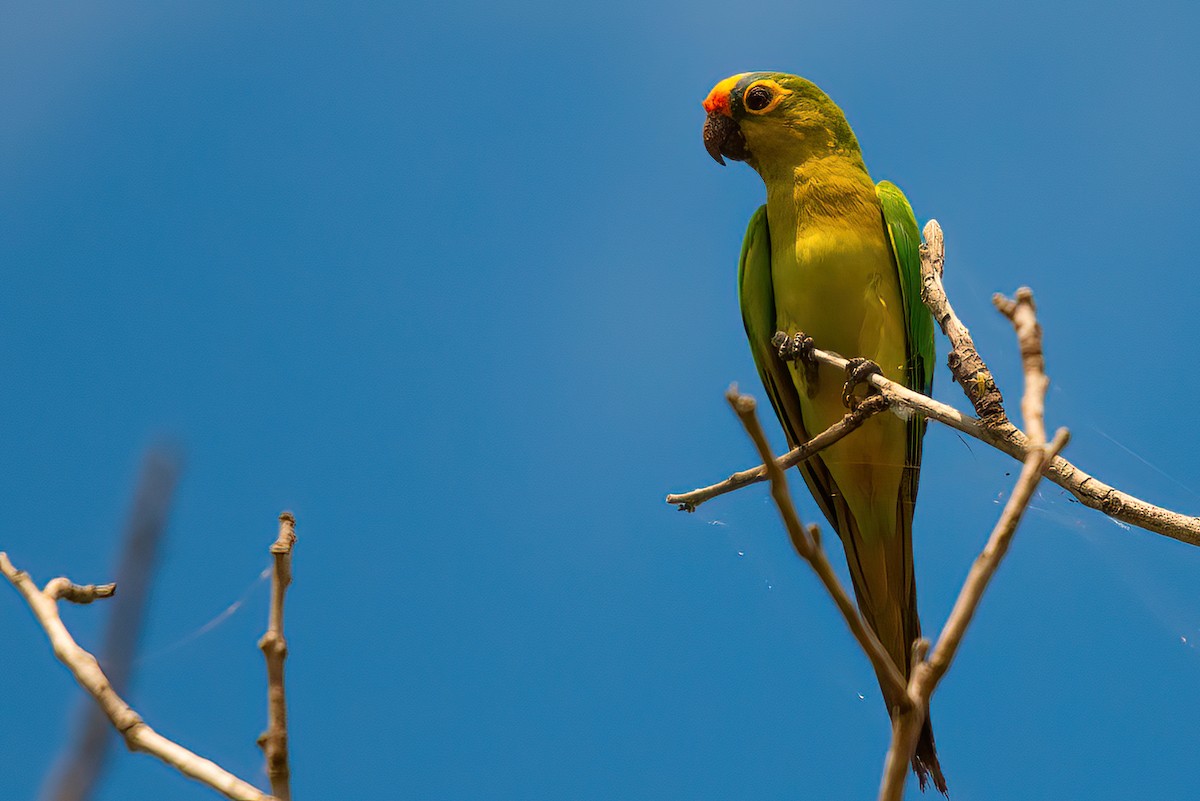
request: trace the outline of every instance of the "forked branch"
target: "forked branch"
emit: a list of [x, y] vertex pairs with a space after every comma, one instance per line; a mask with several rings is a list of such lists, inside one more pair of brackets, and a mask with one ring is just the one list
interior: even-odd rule
[[148, 753], [187, 776], [211, 787], [234, 801], [269, 801], [272, 797], [217, 765], [154, 731], [115, 691], [93, 655], [78, 645], [62, 622], [58, 608], [59, 600], [85, 603], [111, 595], [116, 590], [114, 585], [80, 587], [63, 578], [52, 579], [43, 590], [39, 590], [27, 572], [15, 569], [6, 553], [0, 552], [0, 571], [22, 595], [49, 639], [56, 656], [72, 673], [81, 687], [94, 698], [131, 750]]
[[[953, 313], [941, 283], [940, 267], [943, 257], [940, 245], [942, 234], [936, 221], [931, 221], [924, 230], [928, 246], [922, 249], [924, 290], [923, 295], [953, 346], [948, 360], [953, 373], [982, 418], [971, 416], [876, 374], [865, 379], [884, 396], [889, 406], [921, 414], [985, 443], [1021, 462], [1026, 461], [1033, 449], [1025, 434], [1011, 423], [1004, 412], [1002, 399], [967, 330]], [[1104, 483], [1060, 456], [1054, 456], [1045, 473], [1047, 478], [1069, 492], [1082, 504], [1128, 524], [1200, 547], [1200, 517], [1181, 514], [1149, 503]], [[738, 472], [723, 482], [684, 493], [667, 496], [667, 501], [690, 511], [703, 502], [722, 494], [766, 479], [762, 466]], [[811, 355], [818, 361], [844, 370], [849, 361], [834, 352], [814, 348]], [[783, 457], [790, 459], [811, 442]], [[798, 455], [797, 462], [808, 456]]]
[[1006, 554], [1013, 535], [1044, 473], [1053, 459], [1069, 440], [1067, 428], [1059, 429], [1052, 443], [1045, 445], [1044, 402], [1048, 380], [1045, 374], [1040, 327], [1037, 323], [1032, 291], [1022, 287], [1014, 301], [997, 296], [996, 305], [1012, 321], [1018, 337], [1025, 374], [1025, 391], [1022, 402], [1023, 416], [1029, 443], [1029, 452], [1013, 490], [983, 550], [974, 563], [943, 629], [928, 658], [915, 661], [907, 691], [911, 706], [895, 717], [891, 744], [885, 763], [879, 801], [901, 801], [908, 772], [907, 766], [914, 752], [932, 695], [951, 663], [989, 583]]
[[[796, 447], [775, 460], [776, 465], [784, 471], [808, 459], [841, 439], [861, 426], [863, 422], [872, 416], [888, 408], [888, 401], [881, 395], [870, 395], [853, 410], [846, 413], [843, 418], [807, 442]], [[751, 484], [767, 480], [769, 471], [765, 465], [734, 473], [718, 484], [684, 493], [667, 495], [666, 503], [677, 504], [680, 510], [692, 512], [700, 504], [712, 498]]]
[[[689, 512], [705, 501], [756, 482], [770, 480], [773, 499], [797, 552], [811, 563], [884, 683], [905, 700], [893, 713], [893, 731], [880, 788], [879, 801], [899, 801], [933, 693], [948, 670], [988, 586], [1043, 475], [1070, 492], [1082, 503], [1124, 522], [1194, 545], [1200, 545], [1200, 518], [1179, 514], [1135, 498], [1095, 479], [1058, 455], [1070, 439], [1066, 429], [1060, 429], [1048, 444], [1043, 411], [1047, 386], [1040, 327], [1031, 290], [1022, 287], [1011, 300], [997, 295], [993, 302], [1014, 326], [1022, 359], [1025, 389], [1021, 406], [1025, 432], [1009, 420], [1000, 391], [967, 330], [953, 311], [942, 284], [944, 238], [936, 221], [930, 221], [924, 230], [925, 244], [921, 246], [922, 298], [951, 343], [949, 367], [979, 416], [970, 416], [874, 373], [865, 379], [878, 391], [865, 415], [849, 414], [825, 431], [776, 460], [756, 419], [754, 400], [731, 389], [727, 396], [758, 450], [763, 465], [736, 473], [720, 483], [667, 497], [667, 501]], [[852, 432], [869, 416], [887, 408], [923, 415], [982, 441], [1022, 462], [1022, 469], [1000, 517], [970, 571], [933, 650], [925, 639], [914, 642], [912, 667], [907, 684], [830, 571], [815, 525], [805, 529], [797, 517], [783, 472]], [[849, 361], [836, 353], [813, 348], [810, 355], [817, 361], [845, 371]]]
[[799, 556], [809, 563], [834, 601], [850, 629], [871, 661], [881, 681], [891, 685], [889, 689], [898, 697], [904, 697], [905, 683], [903, 676], [871, 628], [864, 621], [858, 609], [838, 580], [821, 544], [818, 527], [814, 524], [806, 529], [800, 521], [791, 498], [783, 469], [775, 459], [757, 416], [755, 398], [739, 394], [735, 385], [726, 392], [726, 397], [758, 451], [764, 464], [771, 487], [771, 494], [795, 549]]

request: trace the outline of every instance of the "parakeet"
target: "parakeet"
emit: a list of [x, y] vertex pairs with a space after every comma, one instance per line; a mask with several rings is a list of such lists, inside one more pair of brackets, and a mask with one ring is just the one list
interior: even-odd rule
[[[752, 215], [742, 248], [738, 273], [739, 303], [756, 367], [791, 448], [838, 421], [846, 412], [843, 395], [844, 374], [830, 366], [783, 358], [772, 341], [777, 332], [806, 335], [821, 349], [874, 361], [887, 378], [929, 395], [934, 365], [933, 318], [920, 300], [919, 230], [908, 200], [893, 183], [871, 181], [856, 138], [840, 108], [812, 82], [790, 74], [753, 71], [721, 80], [705, 99], [704, 147], [722, 165], [725, 157], [747, 162], [764, 180], [767, 202]], [[841, 537], [859, 609], [906, 679], [911, 670], [911, 644], [920, 636], [911, 539], [925, 419], [885, 413], [870, 417], [861, 428], [798, 466], [823, 515]], [[923, 790], [928, 780], [942, 793], [947, 791], [927, 718], [912, 763]], [[882, 687], [890, 711], [900, 702]]]

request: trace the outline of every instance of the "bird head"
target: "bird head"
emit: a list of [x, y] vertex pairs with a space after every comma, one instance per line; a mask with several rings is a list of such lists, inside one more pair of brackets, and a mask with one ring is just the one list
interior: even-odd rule
[[734, 75], [717, 83], [702, 104], [707, 113], [703, 133], [705, 148], [718, 163], [725, 165], [725, 158], [747, 162], [761, 173], [770, 166], [796, 166], [808, 160], [840, 149], [858, 152], [857, 142], [840, 108], [812, 82], [794, 75], [774, 72], [752, 72]]

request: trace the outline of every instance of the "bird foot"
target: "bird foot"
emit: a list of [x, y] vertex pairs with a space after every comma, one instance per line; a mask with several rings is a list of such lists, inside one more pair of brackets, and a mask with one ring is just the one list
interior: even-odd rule
[[873, 374], [883, 376], [882, 371], [878, 364], [870, 360], [862, 358], [854, 358], [849, 360], [846, 368], [847, 380], [844, 385], [842, 395], [842, 403], [853, 412], [864, 398], [857, 395], [854, 390], [861, 384], [866, 384], [867, 388], [866, 396], [879, 393], [878, 389], [868, 383], [868, 377]]
[[818, 363], [813, 355], [814, 345], [813, 338], [802, 331], [789, 335], [783, 331], [778, 331], [772, 338], [771, 343], [776, 349], [780, 359], [785, 362], [797, 362], [802, 366], [804, 382], [807, 394], [811, 397], [818, 391]]
[[777, 331], [770, 342], [777, 350], [778, 355], [782, 361], [794, 361], [813, 362], [814, 358], [812, 352], [814, 348], [814, 342], [812, 337], [800, 331], [790, 336], [784, 331]]

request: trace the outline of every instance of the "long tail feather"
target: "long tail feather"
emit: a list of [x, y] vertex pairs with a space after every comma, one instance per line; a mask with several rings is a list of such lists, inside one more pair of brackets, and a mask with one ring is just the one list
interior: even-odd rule
[[[906, 679], [911, 675], [912, 644], [922, 635], [917, 608], [911, 542], [912, 506], [903, 494], [898, 516], [899, 530], [889, 536], [879, 531], [864, 532], [840, 494], [833, 498], [834, 515], [829, 520], [842, 540], [857, 603], [865, 621], [876, 634]], [[948, 797], [947, 784], [938, 760], [931, 724], [927, 716], [911, 762], [922, 792], [932, 780], [935, 789]], [[901, 700], [885, 689], [883, 697], [889, 710], [897, 708]]]
[[943, 796], [949, 797], [948, 790], [945, 778], [941, 770], [934, 741], [931, 722], [927, 716], [920, 734], [912, 762], [913, 769], [917, 776], [920, 789], [924, 791], [930, 779], [935, 787]]

